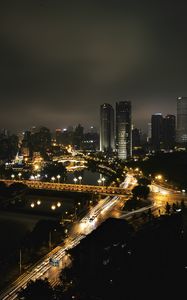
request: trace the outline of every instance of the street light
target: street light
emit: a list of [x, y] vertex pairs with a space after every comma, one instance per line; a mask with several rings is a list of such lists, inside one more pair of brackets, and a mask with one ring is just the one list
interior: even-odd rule
[[37, 205], [40, 205], [41, 203], [41, 201], [39, 199], [37, 202]]
[[61, 177], [58, 173], [57, 178], [59, 184], [59, 182]]
[[76, 178], [73, 179], [73, 180], [75, 184], [77, 183], [78, 179]]
[[61, 203], [59, 201], [57, 204], [57, 207], [61, 207]]
[[98, 179], [97, 181], [99, 185], [100, 185], [102, 181], [100, 180], [102, 179]]
[[22, 174], [19, 172], [18, 175], [20, 181], [20, 179]]
[[14, 180], [15, 176], [13, 173], [11, 176], [12, 180]]
[[55, 204], [54, 206], [53, 204], [51, 207], [52, 210], [55, 210], [56, 208]]
[[33, 204], [32, 202], [30, 206], [32, 207], [30, 208], [32, 208], [36, 207], [35, 206], [34, 202]]
[[155, 176], [155, 179], [162, 180], [163, 178], [163, 176], [159, 174], [160, 175]]
[[104, 187], [104, 183], [106, 179], [104, 177], [101, 179], [102, 181]]
[[81, 185], [82, 177], [82, 176], [79, 176], [78, 178], [80, 182]]
[[51, 177], [52, 182], [54, 183], [55, 179], [54, 175], [53, 177]]

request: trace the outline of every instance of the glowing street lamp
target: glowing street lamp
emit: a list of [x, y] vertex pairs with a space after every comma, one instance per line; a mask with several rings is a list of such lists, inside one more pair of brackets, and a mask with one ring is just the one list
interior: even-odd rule
[[75, 184], [77, 183], [78, 179], [76, 178], [73, 179], [73, 180]]
[[100, 185], [102, 181], [100, 180], [102, 179], [98, 179], [97, 181], [99, 185]]
[[51, 177], [52, 182], [54, 183], [55, 179], [54, 175], [53, 177]]
[[23, 175], [19, 172], [18, 174], [19, 180], [21, 179], [21, 175]]
[[39, 199], [37, 202], [37, 205], [40, 205], [41, 203], [41, 201]]
[[30, 206], [32, 207], [30, 208], [32, 208], [36, 207], [35, 206], [34, 202], [33, 204], [32, 202]]
[[82, 176], [79, 176], [78, 178], [80, 182], [81, 185], [82, 177]]
[[102, 181], [104, 187], [104, 183], [106, 179], [104, 177], [101, 179]]
[[59, 201], [57, 204], [57, 207], [61, 207], [61, 203]]
[[58, 173], [57, 178], [59, 184], [59, 182], [61, 177]]
[[55, 210], [56, 208], [55, 204], [54, 206], [53, 204], [51, 207], [52, 210]]
[[12, 180], [14, 180], [15, 176], [13, 173], [11, 176]]
[[159, 174], [160, 175], [155, 176], [155, 179], [162, 180], [163, 178], [163, 176]]

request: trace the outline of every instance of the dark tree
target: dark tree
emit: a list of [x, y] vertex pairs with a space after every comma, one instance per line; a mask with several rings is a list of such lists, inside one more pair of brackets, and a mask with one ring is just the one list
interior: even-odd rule
[[54, 292], [47, 279], [44, 280], [38, 279], [34, 282], [35, 281], [31, 281], [28, 283], [26, 288], [21, 290], [22, 291], [18, 292], [18, 299], [27, 300], [42, 300], [40, 299], [50, 300], [54, 299]]
[[151, 184], [151, 180], [150, 180], [145, 177], [140, 178], [138, 180], [138, 184], [141, 185], [146, 186]]
[[61, 271], [61, 272], [59, 277], [64, 287], [64, 288], [68, 289], [66, 288], [71, 288], [76, 286], [77, 284], [77, 276], [75, 270], [75, 268], [73, 267], [67, 267], [65, 268]]
[[174, 202], [172, 205], [172, 208], [173, 212], [176, 212], [177, 208], [177, 206]]
[[146, 199], [148, 197], [150, 190], [148, 186], [138, 185], [139, 186], [135, 186], [132, 191], [134, 197], [137, 198], [141, 198]]
[[166, 213], [169, 214], [170, 212], [171, 207], [169, 203], [167, 201], [166, 205], [165, 210], [166, 208]]
[[184, 211], [186, 207], [183, 199], [181, 202], [181, 210]]

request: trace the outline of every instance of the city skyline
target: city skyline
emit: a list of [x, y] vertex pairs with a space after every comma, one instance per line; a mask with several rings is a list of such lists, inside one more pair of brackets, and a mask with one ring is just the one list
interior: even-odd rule
[[[29, 122], [27, 122], [24, 127], [23, 125], [18, 128], [14, 127], [16, 126], [11, 127], [7, 124], [11, 122], [6, 122], [2, 124], [1, 120], [0, 123], [3, 126], [0, 126], [1, 129], [10, 131], [11, 133], [15, 133], [17, 134], [28, 130], [32, 130], [32, 128], [36, 128], [45, 127], [49, 128], [52, 132], [54, 132], [58, 129], [62, 130], [67, 130], [68, 128], [72, 128], [72, 130], [76, 130], [75, 129], [79, 124], [84, 127], [85, 132], [89, 132], [93, 126], [99, 133], [100, 123], [100, 116], [99, 107], [100, 107], [105, 103], [111, 105], [111, 107], [115, 107], [118, 101], [105, 101], [107, 102], [102, 102], [97, 108], [97, 114], [96, 121], [95, 123], [91, 123], [90, 119], [88, 117], [83, 123], [83, 120], [75, 120], [71, 123], [67, 121], [67, 123], [65, 123], [61, 122], [61, 124], [57, 124], [57, 126], [50, 126], [51, 122], [50, 118], [47, 123], [41, 123], [42, 121], [41, 120], [37, 122], [33, 123], [33, 121]], [[131, 102], [133, 106], [132, 115], [132, 125], [134, 128], [138, 128], [142, 130], [142, 132], [148, 135], [148, 131], [149, 131], [148, 127], [151, 121], [152, 114], [153, 115], [157, 114], [166, 115], [175, 115], [177, 118], [177, 103], [178, 99], [186, 99], [187, 97], [180, 96], [175, 98], [175, 103], [176, 108], [173, 114], [167, 111], [163, 112], [161, 109], [156, 111], [152, 111], [154, 112], [147, 116], [147, 119], [140, 123], [134, 118], [135, 113], [134, 112], [134, 105], [132, 101], [128, 100], [124, 100], [120, 98], [119, 102], [127, 101]], [[71, 118], [71, 112], [70, 114], [70, 120]]]
[[80, 123], [87, 127], [89, 122], [98, 126], [99, 122], [98, 106], [105, 102], [113, 105], [117, 101], [131, 101], [133, 105], [133, 120], [136, 126], [144, 129], [150, 120], [150, 116], [158, 111], [167, 114], [176, 114], [176, 97], [187, 95], [187, 91], [185, 79], [187, 42], [184, 38], [187, 26], [185, 22], [186, 6], [183, 2], [176, 6], [170, 3], [168, 8], [167, 2], [150, 4], [145, 2], [135, 3], [116, 1], [108, 1], [107, 6], [97, 1], [93, 3], [60, 3], [60, 1], [36, 1], [38, 2], [12, 1], [2, 4], [0, 13], [3, 26], [1, 26], [0, 32], [2, 36], [1, 47], [2, 66], [1, 71], [0, 104], [1, 102], [0, 127], [7, 127], [18, 130], [42, 124], [51, 128], [63, 127], [69, 124], [74, 125]]

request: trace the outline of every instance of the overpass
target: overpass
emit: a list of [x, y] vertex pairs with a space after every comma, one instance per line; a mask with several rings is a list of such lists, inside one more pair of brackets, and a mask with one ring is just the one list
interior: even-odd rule
[[45, 190], [62, 191], [83, 192], [90, 193], [116, 195], [125, 195], [127, 194], [127, 190], [121, 187], [105, 186], [86, 185], [78, 184], [73, 184], [55, 183], [38, 181], [26, 180], [2, 180], [1, 178], [1, 181], [5, 182], [7, 186], [8, 186], [14, 183], [22, 183], [26, 185], [30, 188], [32, 189]]

